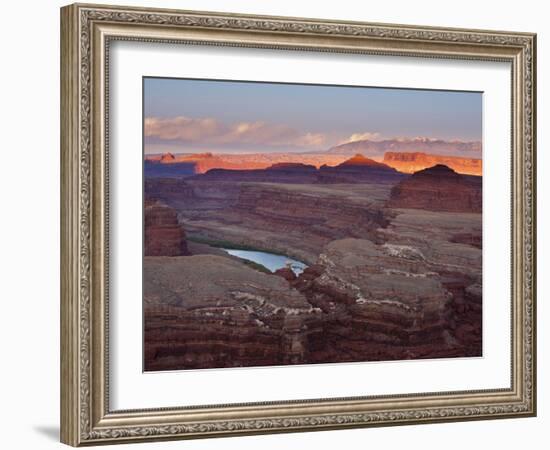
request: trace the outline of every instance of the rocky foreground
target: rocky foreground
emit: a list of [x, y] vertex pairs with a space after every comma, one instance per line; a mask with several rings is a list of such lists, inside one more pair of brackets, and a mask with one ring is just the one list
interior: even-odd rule
[[[403, 207], [392, 204], [392, 184], [305, 184], [220, 181], [216, 183], [176, 180], [157, 180], [146, 185], [146, 194], [178, 213], [179, 223], [191, 240], [202, 239], [202, 244], [186, 241], [191, 256], [151, 256], [144, 259], [145, 370], [159, 370], [449, 357], [481, 355], [482, 284], [481, 273], [481, 214], [467, 210], [451, 212], [422, 209], [413, 204]], [[205, 243], [217, 240], [280, 252], [307, 262], [310, 266], [298, 277], [283, 269], [276, 274], [264, 273]]]
[[[457, 273], [457, 266], [440, 255], [425, 255], [413, 246], [395, 244], [375, 245], [369, 240], [345, 239], [331, 242], [320, 256], [318, 262], [292, 281], [280, 276], [260, 273], [238, 261], [215, 255], [145, 259], [145, 369], [151, 370], [386, 360], [465, 356], [479, 356], [481, 352], [481, 285], [475, 274]], [[479, 264], [477, 252], [464, 251], [463, 259]]]

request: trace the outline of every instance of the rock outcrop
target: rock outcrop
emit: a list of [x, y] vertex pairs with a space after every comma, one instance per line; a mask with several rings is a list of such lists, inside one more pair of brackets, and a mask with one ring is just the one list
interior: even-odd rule
[[288, 267], [284, 267], [286, 268], [282, 268], [275, 271], [274, 274], [283, 278], [290, 282], [296, 280], [297, 276], [294, 271], [290, 268]]
[[419, 152], [385, 152], [383, 162], [401, 172], [408, 173], [413, 173], [438, 164], [443, 164], [457, 172], [463, 174], [482, 176], [482, 159], [430, 154]]
[[390, 169], [386, 164], [378, 162], [372, 159], [366, 157], [359, 153], [336, 166], [339, 170], [353, 170], [367, 168], [372, 168], [374, 167], [382, 169]]
[[188, 254], [184, 230], [178, 222], [176, 211], [169, 207], [155, 202], [149, 202], [144, 209], [144, 252], [145, 256], [179, 256]]
[[344, 360], [382, 360], [434, 357], [453, 354], [456, 350], [446, 339], [445, 332], [448, 326], [451, 296], [442, 283], [440, 276], [424, 261], [420, 252], [411, 249], [377, 244], [361, 239], [345, 239], [329, 243], [320, 257], [318, 263], [295, 282], [296, 288], [307, 297], [312, 305], [321, 309], [326, 316], [322, 336], [317, 336], [316, 345], [322, 347], [311, 356], [318, 360], [336, 358], [336, 354], [345, 354]]
[[481, 178], [477, 177], [461, 175], [444, 165], [437, 165], [415, 173], [392, 188], [388, 206], [392, 208], [413, 208], [431, 210], [435, 211], [480, 213], [482, 208], [482, 189]]
[[264, 274], [230, 258], [212, 255], [197, 255], [189, 257], [169, 258], [144, 258], [144, 308], [145, 370], [155, 370], [272, 365], [301, 363], [307, 359], [308, 323], [315, 322], [322, 311], [315, 308], [282, 277]]
[[207, 255], [173, 258], [146, 258], [144, 291], [145, 307], [145, 370], [172, 370], [176, 369], [389, 360], [466, 356], [479, 356], [481, 352], [481, 285], [442, 272], [438, 261], [414, 247], [396, 244], [378, 244], [362, 239], [344, 239], [329, 243], [315, 264], [293, 279], [259, 272], [235, 260], [221, 256]]
[[395, 183], [405, 176], [386, 164], [365, 157], [361, 154], [357, 154], [350, 158], [335, 167], [331, 167], [326, 165], [321, 166], [319, 170], [319, 183]]
[[163, 163], [170, 163], [175, 162], [175, 158], [173, 154], [168, 152], [161, 155], [160, 162]]

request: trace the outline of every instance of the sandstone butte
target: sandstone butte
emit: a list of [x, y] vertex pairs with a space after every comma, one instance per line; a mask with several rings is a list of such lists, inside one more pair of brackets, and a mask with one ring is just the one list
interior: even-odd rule
[[357, 153], [352, 157], [346, 160], [336, 167], [343, 168], [350, 168], [371, 167], [388, 168], [388, 165], [383, 163], [378, 162], [372, 159], [368, 158], [361, 154]]
[[145, 233], [144, 252], [145, 256], [181, 256], [189, 254], [184, 231], [180, 224], [178, 223], [176, 211], [168, 206], [153, 202], [149, 202], [145, 204], [144, 213], [144, 221]]
[[482, 175], [482, 160], [480, 159], [431, 154], [420, 152], [385, 152], [383, 162], [388, 165], [404, 173], [413, 173], [423, 169], [431, 167], [438, 164], [443, 164], [459, 173], [480, 176]]
[[171, 153], [167, 152], [169, 153], [165, 153], [161, 156], [160, 161], [162, 163], [171, 163], [176, 161], [176, 160], [175, 156]]
[[394, 208], [413, 208], [444, 212], [462, 212], [481, 213], [482, 205], [481, 177], [468, 176], [459, 174], [445, 165], [438, 164], [432, 167], [416, 172], [410, 177], [405, 179], [392, 188], [387, 206]]

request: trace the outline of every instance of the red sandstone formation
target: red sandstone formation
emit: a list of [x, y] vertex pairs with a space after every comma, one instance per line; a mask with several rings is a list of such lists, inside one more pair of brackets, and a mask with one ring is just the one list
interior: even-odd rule
[[323, 183], [395, 183], [405, 176], [387, 165], [365, 157], [361, 154], [357, 154], [334, 167], [323, 165], [319, 170], [318, 182]]
[[175, 162], [175, 158], [173, 154], [168, 152], [168, 153], [163, 154], [160, 159], [160, 162], [163, 163], [170, 163]]
[[389, 168], [386, 164], [381, 163], [369, 158], [367, 158], [361, 154], [357, 154], [343, 162], [336, 167], [341, 168], [353, 168], [370, 167]]
[[[358, 154], [335, 166], [322, 165], [318, 170], [315, 165], [289, 161], [277, 163], [265, 168], [255, 169], [248, 168], [236, 169], [230, 164], [215, 163], [219, 166], [226, 166], [222, 168], [213, 168], [195, 177], [196, 180], [243, 182], [259, 182], [304, 184], [327, 183], [395, 183], [405, 176], [389, 166], [375, 161]], [[196, 170], [201, 173], [204, 169], [197, 166]], [[240, 162], [240, 166], [246, 165]]]
[[410, 177], [402, 181], [391, 190], [391, 195], [387, 205], [392, 208], [415, 208], [435, 211], [480, 213], [482, 208], [482, 201], [481, 178], [461, 175], [444, 165], [437, 165], [417, 172]]
[[[246, 170], [261, 169], [266, 169], [275, 165], [292, 163], [308, 165], [318, 167], [324, 164], [333, 165], [337, 165], [344, 161], [347, 157], [343, 155], [335, 155], [323, 153], [266, 153], [244, 154], [229, 154], [198, 153], [192, 154], [158, 155], [160, 154], [146, 155], [145, 160], [145, 164], [154, 167], [158, 164], [168, 164], [172, 165], [181, 164], [181, 175], [204, 173], [212, 169]], [[156, 167], [157, 172], [162, 170], [158, 167]], [[187, 168], [192, 167], [191, 173]], [[165, 169], [162, 173], [166, 173]]]
[[185, 257], [164, 259], [156, 258], [147, 258], [144, 263], [144, 310], [145, 370], [253, 366], [301, 363], [304, 359], [307, 351], [305, 328], [307, 322], [314, 321], [321, 311], [312, 307], [303, 296], [279, 276], [259, 272], [240, 262], [224, 256], [206, 255], [196, 255]]
[[459, 173], [480, 176], [482, 175], [482, 159], [458, 157], [440, 155], [417, 152], [386, 152], [384, 156], [384, 163], [404, 173], [413, 173], [423, 169], [431, 167], [438, 164], [443, 164]]
[[293, 270], [287, 267], [283, 268], [282, 268], [275, 271], [274, 274], [283, 278], [290, 282], [295, 280], [297, 277]]
[[378, 245], [363, 239], [345, 239], [331, 242], [319, 257], [318, 262], [294, 280], [284, 281], [279, 276], [260, 273], [235, 260], [220, 256], [206, 255], [160, 260], [149, 258], [145, 261], [145, 370], [170, 370], [179, 369], [409, 359], [481, 355], [481, 286], [476, 280], [476, 275], [449, 273], [445, 267], [427, 259], [420, 251], [405, 245]]
[[259, 168], [259, 164], [249, 163], [241, 163], [238, 161], [232, 161], [225, 159], [220, 155], [214, 155], [211, 153], [204, 153], [200, 154], [197, 154], [180, 157], [178, 159], [179, 162], [195, 162], [195, 173], [204, 173], [211, 169], [217, 168], [221, 168], [233, 170], [240, 169], [254, 169]]
[[189, 254], [187, 248], [184, 230], [178, 222], [176, 211], [167, 206], [155, 203], [150, 203], [145, 205], [144, 212], [144, 235], [145, 233], [144, 252], [145, 256], [179, 256]]

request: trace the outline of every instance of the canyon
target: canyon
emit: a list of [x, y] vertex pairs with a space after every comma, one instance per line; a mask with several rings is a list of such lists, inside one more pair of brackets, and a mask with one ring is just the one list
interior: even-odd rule
[[[275, 161], [265, 167], [245, 170], [219, 168], [185, 177], [149, 176], [145, 177], [144, 341], [146, 371], [452, 357], [482, 356], [482, 259], [481, 178], [461, 175], [445, 166], [410, 175], [399, 172], [387, 164], [360, 155], [348, 156], [331, 167], [294, 161]], [[228, 254], [222, 247], [259, 250], [288, 256], [309, 265], [299, 276], [284, 268], [273, 272]], [[183, 163], [174, 160], [161, 166]]]

